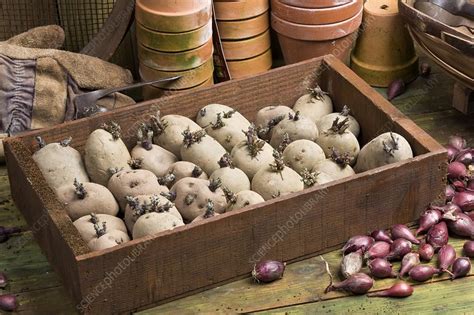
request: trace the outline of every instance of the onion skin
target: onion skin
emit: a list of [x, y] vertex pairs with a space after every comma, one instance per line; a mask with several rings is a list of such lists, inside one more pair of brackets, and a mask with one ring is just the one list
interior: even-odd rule
[[252, 272], [252, 276], [257, 282], [261, 282], [268, 283], [282, 278], [285, 268], [286, 264], [278, 261], [268, 260], [257, 263], [254, 268]]
[[370, 297], [389, 297], [402, 298], [406, 297], [411, 296], [414, 290], [412, 286], [411, 286], [407, 283], [403, 281], [400, 281], [395, 284], [391, 287], [385, 290], [376, 292], [368, 293], [367, 296]]
[[16, 310], [18, 306], [16, 296], [12, 294], [6, 294], [4, 295], [0, 295], [0, 310], [5, 311], [11, 312]]
[[404, 276], [415, 266], [420, 264], [420, 258], [418, 253], [407, 253], [403, 258], [401, 264], [401, 268], [399, 272], [399, 277], [403, 277]]
[[374, 244], [375, 240], [371, 237], [364, 235], [359, 235], [357, 236], [351, 237], [346, 243], [342, 249], [342, 250], [345, 256], [346, 255], [352, 252], [354, 252], [360, 249], [364, 252], [370, 247]]
[[446, 200], [447, 202], [451, 201], [454, 196], [456, 192], [454, 188], [450, 185], [447, 185], [445, 191], [446, 196]]
[[431, 266], [427, 265], [417, 265], [410, 270], [409, 275], [410, 278], [415, 281], [422, 282], [426, 281], [430, 279], [436, 274], [437, 274], [441, 271], [440, 270]]
[[449, 163], [447, 168], [448, 174], [448, 179], [453, 180], [466, 178], [468, 174], [466, 166], [463, 163], [455, 161], [450, 163]]
[[468, 150], [463, 150], [458, 153], [455, 158], [455, 161], [462, 163], [466, 166], [473, 164], [474, 160], [474, 149], [466, 149]]
[[459, 154], [459, 150], [450, 145], [449, 145], [447, 146], [446, 146], [448, 157], [448, 161], [450, 162], [454, 160], [455, 160], [456, 156]]
[[392, 266], [386, 259], [381, 258], [377, 258], [373, 260], [371, 260], [368, 264], [368, 266], [372, 276], [380, 279], [389, 278], [393, 278], [397, 277], [397, 275], [395, 271], [393, 271]]
[[439, 268], [441, 272], [443, 272], [447, 271], [449, 267], [453, 264], [456, 258], [456, 253], [454, 249], [451, 245], [447, 244], [440, 248], [440, 249], [438, 253], [438, 268]]
[[464, 245], [463, 246], [463, 252], [465, 256], [472, 258], [474, 258], [474, 241], [466, 241]]
[[374, 282], [372, 278], [367, 275], [363, 273], [358, 273], [353, 275], [347, 279], [341, 282], [333, 284], [332, 282], [326, 289], [325, 293], [338, 290], [342, 290], [353, 294], [358, 295], [366, 294], [373, 286]]
[[362, 249], [359, 249], [359, 250], [348, 254], [344, 256], [342, 261], [341, 264], [341, 273], [346, 279], [353, 275], [357, 273], [359, 273], [362, 268], [363, 264], [363, 256]]
[[470, 271], [471, 269], [471, 263], [469, 258], [465, 257], [460, 257], [455, 260], [452, 267], [452, 273], [451, 280], [462, 277], [466, 276]]
[[467, 190], [462, 192], [457, 192], [451, 201], [461, 208], [462, 211], [466, 212], [473, 211], [474, 209], [474, 191]]
[[466, 148], [467, 146], [467, 141], [463, 137], [455, 135], [451, 136], [450, 136], [448, 140], [448, 145], [450, 145], [458, 150], [462, 150]]
[[474, 221], [470, 217], [463, 213], [458, 213], [453, 215], [451, 214], [445, 214], [444, 217], [446, 220], [449, 232], [458, 236], [463, 237], [467, 237], [474, 238]]
[[411, 252], [412, 248], [412, 243], [409, 241], [405, 239], [401, 238], [394, 240], [393, 244], [392, 242], [390, 249], [390, 253], [385, 257], [389, 260], [398, 260], [402, 259], [405, 255]]
[[377, 241], [366, 251], [365, 256], [366, 259], [385, 258], [390, 252], [390, 244], [386, 242], [381, 241]]
[[426, 262], [430, 262], [433, 257], [435, 253], [433, 246], [427, 243], [423, 243], [422, 246], [421, 244], [418, 251], [420, 259]]
[[402, 224], [397, 224], [392, 227], [391, 232], [391, 233], [393, 240], [400, 239], [400, 238], [405, 239], [415, 244], [420, 244], [420, 241], [415, 237], [407, 226]]
[[461, 192], [466, 190], [466, 186], [464, 182], [460, 180], [456, 180], [452, 182], [452, 186], [454, 187], [456, 193], [457, 192]]
[[424, 212], [421, 215], [419, 219], [419, 228], [417, 229], [415, 234], [417, 235], [423, 232], [425, 232], [430, 228], [436, 224], [442, 219], [442, 215], [441, 211], [433, 209], [429, 209]]
[[391, 100], [398, 96], [402, 94], [406, 91], [406, 86], [403, 80], [399, 79], [396, 79], [389, 84], [387, 91], [387, 96], [388, 100]]
[[430, 228], [427, 234], [426, 238], [426, 242], [432, 246], [435, 250], [436, 251], [437, 250], [448, 243], [449, 237], [448, 229], [446, 224], [443, 220], [441, 222], [437, 224]]
[[452, 202], [448, 202], [447, 204], [441, 207], [433, 206], [431, 206], [431, 208], [442, 212], [443, 214], [448, 213], [462, 213], [462, 211], [460, 207]]
[[371, 237], [374, 238], [375, 241], [382, 241], [386, 242], [390, 244], [394, 242], [393, 241], [389, 235], [385, 230], [376, 230], [371, 233]]
[[7, 286], [8, 282], [7, 276], [2, 272], [0, 272], [0, 289], [4, 289]]

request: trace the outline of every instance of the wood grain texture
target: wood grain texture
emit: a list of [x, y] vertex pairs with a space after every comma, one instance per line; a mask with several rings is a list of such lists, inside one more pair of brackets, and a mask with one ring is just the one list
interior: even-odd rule
[[[215, 87], [160, 99], [87, 119], [67, 123], [57, 127], [29, 133], [19, 138], [6, 140], [6, 151], [13, 198], [31, 226], [44, 214], [48, 217], [45, 226], [35, 236], [53, 265], [63, 278], [66, 286], [79, 304], [82, 300], [87, 312], [116, 313], [139, 309], [201, 291], [247, 275], [256, 260], [268, 257], [293, 262], [327, 251], [344, 242], [349, 236], [388, 226], [396, 222], [406, 222], [414, 220], [422, 209], [444, 191], [445, 150], [421, 129], [414, 124], [334, 57], [325, 57], [282, 68], [251, 78], [223, 83]], [[135, 143], [135, 130], [139, 123], [159, 109], [163, 115], [175, 113], [193, 118], [201, 107], [210, 103], [221, 103], [234, 107], [252, 121], [259, 108], [276, 104], [290, 105], [318, 81], [324, 90], [328, 90], [333, 96], [337, 111], [348, 103], [362, 126], [361, 142], [365, 143], [380, 133], [393, 130], [407, 138], [417, 156], [413, 159], [386, 166], [344, 179], [213, 218], [206, 221], [182, 227], [142, 240], [136, 240], [99, 252], [90, 253], [80, 238], [31, 158], [34, 137], [39, 134], [48, 142], [61, 140], [73, 134], [73, 146], [81, 150], [90, 132], [103, 122], [113, 120], [122, 125], [125, 142], [130, 146]]]

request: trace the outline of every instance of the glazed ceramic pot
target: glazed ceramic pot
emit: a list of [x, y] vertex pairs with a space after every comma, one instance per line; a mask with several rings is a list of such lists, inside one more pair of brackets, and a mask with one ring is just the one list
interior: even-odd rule
[[214, 83], [214, 79], [212, 75], [210, 78], [209, 78], [203, 83], [197, 86], [186, 89], [173, 89], [159, 88], [151, 86], [144, 86], [143, 89], [143, 96], [144, 100], [148, 100], [158, 98], [175, 94], [186, 91], [199, 89], [205, 87], [212, 86]]
[[272, 59], [271, 48], [261, 55], [248, 59], [236, 61], [227, 61], [228, 66], [232, 79], [237, 79], [249, 76], [258, 74], [267, 71], [271, 68], [272, 64]]
[[269, 10], [269, 0], [246, 0], [229, 2], [216, 0], [214, 3], [215, 12], [217, 20], [237, 20], [248, 19], [260, 15]]
[[136, 32], [137, 42], [142, 45], [151, 49], [164, 52], [179, 52], [196, 48], [201, 46], [208, 42], [212, 37], [212, 21], [208, 20], [206, 24], [202, 27], [191, 31], [180, 33], [171, 33], [154, 31], [145, 27], [139, 23], [136, 23]]
[[351, 68], [361, 77], [372, 86], [383, 87], [387, 87], [394, 79], [402, 79], [407, 82], [411, 81], [418, 76], [418, 58], [415, 51], [413, 41], [399, 13], [397, 0], [367, 0], [364, 6], [364, 28], [358, 38], [351, 57]]
[[227, 61], [248, 59], [262, 54], [271, 48], [271, 41], [270, 30], [265, 31], [265, 32], [258, 36], [243, 40], [231, 41], [222, 41], [222, 45], [224, 52], [225, 57]]
[[320, 25], [297, 24], [281, 19], [272, 13], [272, 21], [271, 19], [272, 28], [277, 32], [279, 41], [286, 64], [294, 63], [308, 59], [328, 54], [333, 54], [345, 62], [357, 35], [357, 31], [362, 21], [362, 8], [356, 15], [344, 21], [336, 23]]
[[156, 87], [160, 87], [170, 89], [184, 89], [193, 87], [201, 84], [207, 80], [213, 75], [213, 59], [211, 58], [199, 67], [193, 69], [182, 71], [163, 71], [154, 69], [147, 66], [140, 62], [139, 69], [140, 76], [143, 81], [149, 81], [178, 75], [183, 76], [179, 79], [171, 82], [166, 82], [154, 85]]
[[362, 6], [363, 0], [352, 0], [345, 4], [334, 7], [324, 8], [304, 8], [287, 5], [280, 0], [272, 0], [272, 13], [284, 20], [295, 23], [302, 24], [318, 25], [325, 24], [330, 24], [344, 21], [353, 17], [359, 12]]
[[324, 8], [333, 7], [346, 4], [352, 1], [350, 0], [281, 0], [282, 3], [292, 6], [300, 7], [305, 8]]
[[[136, 21], [146, 28], [161, 32], [177, 33], [186, 32], [200, 28], [207, 24], [212, 17], [212, 0], [199, 0], [191, 1], [187, 0], [171, 1], [167, 0], [163, 1], [149, 0], [137, 0], [135, 10]], [[174, 3], [174, 9], [170, 6]]]
[[269, 20], [269, 16], [268, 11], [264, 13], [255, 17], [243, 20], [227, 21], [218, 21], [217, 23], [219, 31], [220, 36], [222, 40], [229, 40], [244, 39], [256, 36], [261, 34], [267, 30], [270, 26]]
[[180, 52], [168, 53], [170, 52], [162, 52], [150, 49], [140, 44], [137, 46], [138, 54], [138, 58], [145, 66], [159, 70], [166, 71], [181, 71], [195, 68], [202, 65], [203, 63], [211, 58], [213, 53], [213, 42], [210, 38], [207, 43], [197, 48]]

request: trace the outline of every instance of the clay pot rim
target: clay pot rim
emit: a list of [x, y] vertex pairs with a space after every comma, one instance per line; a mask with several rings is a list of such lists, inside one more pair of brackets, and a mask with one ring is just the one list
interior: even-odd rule
[[[351, 1], [352, 0], [336, 0], [336, 3], [337, 2], [341, 2], [337, 4], [330, 4], [327, 2], [334, 2], [335, 0], [315, 0], [311, 1], [307, 0], [282, 0], [279, 2], [281, 2], [287, 5], [300, 8], [326, 8], [335, 7], [346, 4], [347, 3]], [[297, 4], [294, 3], [296, 2]]]
[[[264, 53], [271, 48], [271, 44], [270, 29], [268, 29], [263, 33], [258, 35], [247, 39], [242, 40], [238, 40], [222, 41], [222, 45], [224, 50], [224, 55], [227, 61], [239, 61], [251, 58], [256, 57]], [[240, 58], [228, 57], [230, 55], [234, 55], [226, 53], [229, 49], [238, 49], [242, 46], [249, 47], [253, 45], [259, 45], [261, 40], [261, 45], [265, 44], [265, 48], [259, 53], [255, 55], [248, 57], [244, 58]]]
[[136, 5], [135, 10], [140, 10], [147, 14], [152, 14], [160, 17], [164, 16], [165, 17], [183, 17], [196, 14], [204, 9], [205, 9], [211, 5], [212, 5], [212, 1], [208, 1], [200, 3], [194, 10], [186, 10], [174, 12], [158, 11], [160, 10], [150, 8], [150, 7], [145, 6], [141, 0], [136, 0]]
[[256, 62], [257, 59], [265, 60], [266, 56], [268, 59], [268, 55], [271, 55], [272, 50], [271, 49], [268, 49], [262, 53], [258, 55], [251, 58], [244, 59], [240, 60], [231, 60], [227, 61], [228, 63], [233, 64], [237, 64], [241, 65], [246, 64], [250, 64], [254, 62]]
[[[341, 22], [319, 25], [296, 24], [282, 19], [272, 13], [271, 18], [272, 27], [275, 31], [288, 37], [300, 40], [315, 41], [337, 39], [343, 37], [352, 33], [358, 29], [362, 22], [363, 8], [361, 8], [359, 12], [351, 18]], [[297, 37], [297, 33], [303, 33], [305, 34], [303, 36]], [[336, 35], [330, 34], [336, 30]], [[313, 34], [316, 30], [318, 34]]]
[[[380, 6], [374, 4], [376, 3], [372, 0], [367, 0], [364, 4], [364, 13], [369, 11], [369, 4], [370, 2], [370, 7], [373, 7], [373, 9], [382, 10], [384, 11], [377, 11], [379, 12], [374, 11], [370, 11], [371, 16], [372, 15], [385, 17], [394, 16], [398, 15], [399, 13], [398, 5], [397, 4], [396, 11], [386, 11], [380, 8]], [[394, 6], [390, 6], [391, 9]]]
[[207, 83], [208, 85], [211, 81], [211, 79], [214, 85], [213, 79], [214, 81], [214, 78], [212, 74], [211, 76], [205, 81], [204, 82], [192, 87], [181, 89], [172, 89], [174, 88], [168, 89], [167, 88], [152, 86], [154, 85], [147, 86], [147, 88], [159, 90], [163, 91], [164, 93], [167, 92], [177, 92], [191, 90], [202, 86], [206, 86]]
[[[257, 7], [257, 11], [251, 15], [246, 15], [243, 17], [234, 12], [243, 11], [241, 7], [245, 7], [246, 1], [223, 2], [215, 1], [214, 2], [216, 21], [236, 21], [253, 18], [262, 14], [270, 9], [270, 5], [268, 0], [254, 0], [253, 7]], [[219, 6], [223, 6], [232, 7], [231, 9], [226, 9], [222, 11], [226, 11], [228, 10], [232, 13], [219, 14]], [[243, 12], [247, 14], [247, 12]]]
[[272, 13], [284, 20], [298, 24], [317, 25], [321, 25], [340, 22], [347, 20], [357, 14], [363, 5], [363, 0], [351, 0], [347, 3], [336, 7], [320, 8], [301, 8], [287, 5], [280, 0], [272, 0]]
[[[272, 68], [272, 52], [271, 48], [259, 55], [252, 58], [241, 60], [232, 61], [228, 61], [229, 71], [232, 78], [238, 79], [246, 77], [267, 71]], [[251, 69], [250, 71], [247, 69]]]
[[[270, 28], [270, 20], [269, 11], [266, 11], [261, 14], [257, 16], [247, 19], [230, 21], [217, 21], [217, 25], [222, 40], [241, 40], [251, 38], [257, 36], [261, 34]], [[257, 33], [251, 32], [247, 29], [243, 29], [245, 24], [251, 22], [254, 29], [257, 25], [259, 29], [264, 29]], [[232, 33], [237, 33], [240, 35], [235, 35], [229, 36], [229, 28], [236, 30]], [[244, 32], [246, 35], [242, 35]]]
[[212, 28], [212, 20], [209, 20], [207, 23], [200, 27], [196, 29], [189, 30], [184, 32], [165, 32], [153, 29], [150, 28], [143, 24], [139, 21], [136, 21], [136, 27], [138, 27], [149, 33], [157, 34], [160, 36], [179, 36], [188, 35], [193, 33], [197, 33], [205, 29], [206, 28]]
[[194, 52], [204, 48], [205, 46], [209, 46], [213, 42], [212, 39], [208, 39], [203, 45], [188, 50], [175, 52], [161, 51], [156, 50], [148, 47], [140, 43], [137, 43], [140, 48], [140, 49], [145, 50], [158, 55], [162, 55], [173, 56], [190, 54], [194, 53]]

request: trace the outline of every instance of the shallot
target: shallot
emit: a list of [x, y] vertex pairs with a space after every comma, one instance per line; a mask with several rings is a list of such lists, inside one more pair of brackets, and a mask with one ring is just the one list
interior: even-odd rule
[[387, 96], [388, 100], [391, 100], [398, 96], [402, 94], [406, 91], [406, 87], [405, 82], [401, 79], [396, 79], [389, 84], [387, 91]]
[[356, 273], [345, 280], [341, 282], [337, 283], [332, 283], [332, 280], [330, 284], [326, 289], [325, 293], [338, 290], [342, 290], [353, 294], [358, 295], [366, 294], [373, 286], [374, 282], [372, 278], [367, 275], [363, 273]]
[[435, 206], [432, 205], [431, 208], [442, 212], [443, 214], [446, 213], [461, 213], [462, 211], [460, 207], [452, 202], [448, 202], [447, 204], [441, 207]]
[[449, 232], [461, 237], [467, 237], [474, 238], [474, 221], [470, 217], [463, 213], [459, 213], [455, 214], [447, 213], [442, 217], [446, 220]]
[[366, 259], [384, 258], [389, 254], [390, 250], [390, 244], [386, 242], [381, 241], [377, 241], [366, 251], [365, 256]]
[[428, 262], [431, 261], [431, 260], [434, 255], [435, 251], [432, 245], [431, 245], [427, 243], [424, 243], [419, 247], [418, 252], [421, 260]]
[[440, 249], [438, 253], [438, 267], [440, 270], [440, 272], [448, 272], [449, 274], [448, 268], [452, 265], [456, 258], [456, 253], [454, 249], [451, 245], [447, 244], [440, 248]]
[[342, 250], [345, 255], [349, 253], [354, 252], [360, 249], [364, 252], [370, 247], [374, 244], [374, 239], [371, 237], [363, 235], [359, 235], [357, 236], [351, 237], [347, 242], [342, 249]]
[[448, 243], [449, 236], [448, 231], [447, 224], [443, 221], [439, 223], [430, 228], [430, 229], [427, 234], [426, 238], [426, 242], [432, 246], [434, 247], [435, 251], [440, 248], [444, 245]]
[[452, 180], [459, 179], [463, 179], [467, 177], [468, 176], [467, 167], [463, 163], [456, 161], [449, 163], [447, 170], [448, 172], [448, 179]]
[[409, 275], [410, 278], [415, 281], [422, 282], [426, 281], [430, 279], [436, 274], [437, 274], [441, 271], [440, 270], [431, 266], [427, 265], [417, 265], [410, 270]]
[[392, 237], [394, 240], [399, 239], [405, 239], [415, 244], [420, 244], [419, 240], [415, 238], [415, 237], [407, 226], [402, 224], [397, 224], [392, 227], [391, 232]]
[[463, 249], [464, 255], [468, 256], [466, 257], [474, 258], [474, 241], [466, 241], [464, 245], [463, 244]]
[[257, 282], [261, 282], [268, 283], [282, 278], [285, 268], [286, 264], [278, 261], [271, 260], [268, 260], [257, 263], [254, 267], [252, 272], [252, 276]]
[[7, 276], [2, 272], [0, 272], [0, 289], [4, 289], [7, 286], [8, 282]]
[[359, 273], [362, 268], [363, 262], [363, 258], [362, 249], [360, 249], [356, 251], [344, 256], [342, 261], [341, 264], [341, 274], [345, 277], [343, 278], [348, 278], [354, 274]]
[[407, 240], [402, 238], [397, 238], [399, 239], [394, 240], [390, 247], [390, 253], [385, 257], [389, 260], [398, 260], [402, 259], [405, 255], [411, 252], [412, 248], [412, 244], [411, 242]]
[[445, 193], [446, 195], [446, 200], [447, 202], [451, 201], [455, 194], [455, 190], [452, 185], [447, 184], [449, 185], [446, 185]]
[[412, 286], [411, 286], [407, 283], [403, 281], [401, 281], [396, 283], [391, 287], [385, 290], [374, 292], [367, 294], [368, 297], [394, 297], [401, 298], [411, 296], [414, 290]]
[[462, 211], [466, 212], [473, 211], [474, 209], [474, 191], [468, 190], [465, 191], [456, 193], [451, 201], [461, 208]]
[[368, 266], [372, 276], [373, 276], [380, 279], [386, 278], [395, 277], [398, 275], [392, 270], [392, 265], [385, 259], [381, 258], [377, 258], [373, 260], [371, 260], [368, 264]]
[[391, 244], [393, 241], [389, 235], [385, 230], [376, 230], [371, 233], [371, 237], [373, 237], [375, 241], [383, 241]]
[[452, 182], [452, 186], [453, 186], [456, 192], [460, 192], [465, 191], [466, 187], [466, 184], [461, 180], [456, 180]]
[[4, 295], [0, 295], [0, 310], [5, 311], [15, 311], [17, 307], [17, 300], [15, 295], [11, 294], [6, 294]]
[[454, 136], [450, 136], [448, 141], [448, 145], [450, 145], [458, 150], [462, 150], [466, 148], [467, 144], [467, 140], [462, 137], [455, 135]]
[[399, 272], [399, 277], [403, 277], [405, 275], [414, 267], [419, 264], [420, 264], [420, 257], [418, 253], [407, 253], [403, 258], [401, 264], [401, 268]]
[[418, 235], [419, 233], [427, 231], [427, 230], [440, 221], [442, 217], [442, 213], [438, 210], [433, 209], [429, 209], [424, 212], [421, 215], [419, 219], [419, 228], [417, 229], [415, 234]]
[[460, 257], [455, 260], [452, 267], [452, 274], [451, 279], [454, 280], [454, 279], [466, 276], [470, 271], [471, 269], [471, 263], [469, 258], [465, 257]]
[[454, 147], [450, 145], [449, 145], [447, 146], [446, 146], [448, 157], [448, 161], [450, 162], [454, 160], [458, 154], [459, 152], [459, 150]]
[[466, 167], [467, 166], [471, 165], [474, 161], [474, 149], [467, 149], [462, 151], [461, 151], [456, 155], [455, 160], [456, 161], [463, 163]]

